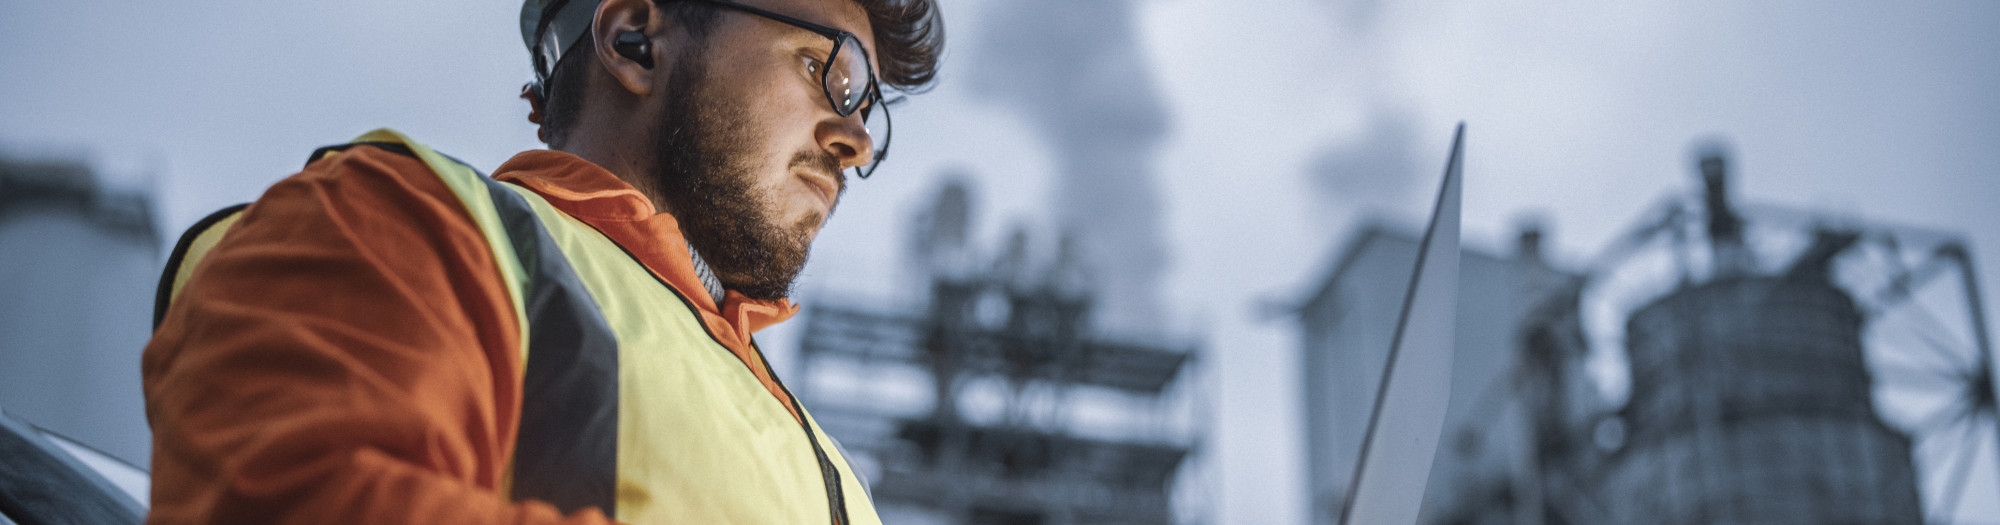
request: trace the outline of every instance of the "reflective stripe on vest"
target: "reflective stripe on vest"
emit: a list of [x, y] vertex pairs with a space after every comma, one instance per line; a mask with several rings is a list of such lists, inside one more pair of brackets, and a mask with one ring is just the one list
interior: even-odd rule
[[[629, 523], [819, 523], [880, 525], [878, 516], [838, 447], [801, 406], [796, 419], [786, 405], [798, 406], [795, 399], [776, 400], [747, 366], [770, 367], [764, 362], [747, 364], [709, 333], [693, 304], [596, 229], [561, 212], [527, 188], [499, 182], [386, 128], [365, 134], [350, 145], [323, 149], [313, 157], [358, 145], [384, 148], [421, 159], [456, 193], [489, 242], [524, 332], [521, 423], [508, 488], [513, 498], [549, 501], [566, 513], [590, 506]], [[160, 296], [169, 299], [179, 290], [177, 284]], [[190, 269], [201, 254], [196, 253], [183, 264]], [[210, 234], [190, 231], [189, 239]]]

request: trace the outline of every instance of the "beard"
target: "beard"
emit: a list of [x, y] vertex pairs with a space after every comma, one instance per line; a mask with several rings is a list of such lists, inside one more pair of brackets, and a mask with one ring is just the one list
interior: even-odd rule
[[[675, 216], [686, 239], [725, 287], [755, 300], [776, 300], [788, 296], [808, 257], [811, 240], [827, 217], [817, 211], [790, 225], [779, 224], [778, 199], [756, 187], [756, 175], [766, 160], [755, 152], [756, 132], [748, 127], [749, 113], [742, 105], [732, 105], [707, 77], [701, 50], [692, 49], [678, 59], [666, 87], [668, 99], [654, 131], [654, 186], [659, 189], [655, 198]], [[787, 168], [821, 169], [835, 177], [839, 189], [844, 190], [845, 176], [833, 154], [814, 148], [794, 155], [787, 163]]]

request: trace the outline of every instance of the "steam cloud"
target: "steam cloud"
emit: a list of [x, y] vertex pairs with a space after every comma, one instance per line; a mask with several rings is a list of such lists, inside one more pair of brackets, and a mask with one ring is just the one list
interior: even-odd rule
[[1009, 0], [994, 3], [982, 19], [984, 36], [968, 79], [977, 95], [1023, 114], [1054, 150], [1060, 177], [1055, 185], [1054, 223], [1076, 242], [1098, 292], [1097, 321], [1103, 326], [1120, 330], [1156, 327], [1161, 317], [1157, 292], [1168, 254], [1159, 223], [1159, 199], [1154, 182], [1154, 156], [1167, 130], [1166, 110], [1154, 86], [1151, 70], [1135, 34], [1132, 0]]

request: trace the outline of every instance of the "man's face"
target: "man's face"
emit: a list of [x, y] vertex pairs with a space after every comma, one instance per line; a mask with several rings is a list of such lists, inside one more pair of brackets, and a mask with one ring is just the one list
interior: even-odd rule
[[[727, 287], [756, 299], [785, 297], [806, 260], [810, 245], [844, 190], [844, 168], [862, 163], [872, 147], [858, 112], [842, 118], [828, 105], [817, 76], [807, 65], [825, 62], [833, 41], [805, 29], [718, 7], [720, 11], [704, 43], [681, 54], [671, 71], [655, 130], [655, 182], [664, 205], [674, 213], [688, 239]], [[744, 3], [855, 33], [865, 45], [873, 41], [864, 12], [851, 2], [819, 0], [763, 0]]]

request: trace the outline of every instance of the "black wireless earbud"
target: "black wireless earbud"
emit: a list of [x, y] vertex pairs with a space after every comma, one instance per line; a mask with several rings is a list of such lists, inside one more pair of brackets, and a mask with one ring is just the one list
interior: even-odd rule
[[632, 60], [643, 68], [650, 69], [655, 66], [650, 51], [650, 41], [644, 33], [635, 31], [629, 31], [618, 34], [613, 43], [613, 49], [619, 55], [628, 59]]

